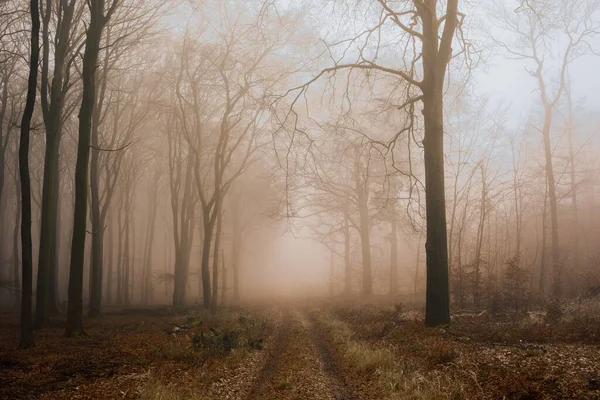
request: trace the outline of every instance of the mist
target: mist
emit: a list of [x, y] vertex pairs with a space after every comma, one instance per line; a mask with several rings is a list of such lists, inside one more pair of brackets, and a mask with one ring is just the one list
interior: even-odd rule
[[[600, 56], [600, 2], [595, 0], [505, 1], [438, 0], [216, 1], [152, 0], [8, 1], [0, 3], [0, 314], [5, 341], [26, 350], [69, 338], [109, 335], [127, 317], [159, 342], [164, 356], [182, 343], [190, 371], [201, 371], [210, 359], [219, 364], [241, 347], [240, 365], [253, 365], [245, 357], [255, 357], [254, 384], [234, 391], [239, 398], [311, 398], [323, 381], [331, 398], [396, 398], [402, 390], [428, 398], [595, 398], [600, 388], [598, 348], [598, 312], [600, 305]], [[559, 369], [566, 344], [586, 353], [577, 378], [554, 377], [564, 385], [519, 383], [512, 393], [508, 379], [499, 383], [478, 369], [495, 340], [502, 346], [528, 342], [557, 356], [547, 363]], [[204, 385], [172, 398], [229, 398], [204, 376]], [[132, 398], [159, 398], [173, 389], [140, 385]], [[297, 372], [291, 364], [297, 349], [288, 343], [304, 343], [310, 361]], [[379, 380], [380, 389], [352, 387], [347, 370], [362, 378]], [[405, 348], [404, 336], [415, 342], [438, 338], [425, 346], [434, 356]], [[289, 367], [300, 375], [321, 377], [294, 381], [277, 375]], [[158, 317], [179, 328], [161, 337]], [[418, 365], [422, 379], [397, 366]], [[422, 388], [435, 375], [440, 389]], [[47, 362], [28, 353], [30, 365]], [[7, 350], [7, 365], [20, 365]], [[262, 362], [250, 350], [265, 350]], [[494, 337], [495, 327], [511, 335]], [[438, 366], [453, 366], [441, 376]], [[300, 381], [316, 386], [303, 390]]]

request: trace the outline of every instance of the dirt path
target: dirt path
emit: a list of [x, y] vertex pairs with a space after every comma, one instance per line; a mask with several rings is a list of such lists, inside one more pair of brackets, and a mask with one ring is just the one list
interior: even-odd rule
[[304, 312], [295, 309], [285, 310], [284, 320], [278, 335], [277, 345], [273, 347], [254, 385], [247, 396], [248, 400], [269, 399], [300, 399], [323, 400], [360, 400], [344, 378], [333, 354], [323, 336]]

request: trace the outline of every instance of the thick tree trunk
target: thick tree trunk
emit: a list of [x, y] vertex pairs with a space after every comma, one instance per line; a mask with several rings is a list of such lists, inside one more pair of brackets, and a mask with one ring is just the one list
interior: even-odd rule
[[37, 0], [30, 0], [31, 27], [30, 58], [27, 97], [21, 124], [19, 152], [19, 169], [21, 188], [22, 213], [21, 218], [22, 278], [21, 319], [21, 327], [20, 348], [29, 348], [35, 345], [33, 333], [32, 316], [32, 265], [31, 212], [31, 193], [29, 167], [29, 156], [30, 126], [35, 104], [37, 85], [37, 69], [39, 58], [39, 32], [40, 28], [39, 11], [39, 5]]
[[426, 310], [426, 325], [431, 326], [450, 323], [448, 261], [446, 223], [445, 202], [443, 133], [442, 106], [442, 99], [441, 85], [437, 88], [432, 88], [432, 92], [424, 101], [425, 131], [424, 148], [425, 156], [426, 190], [427, 237], [426, 242], [427, 268]]
[[426, 299], [426, 311], [425, 322], [427, 326], [435, 326], [450, 323], [450, 308], [447, 236], [444, 175], [443, 90], [446, 68], [452, 53], [451, 45], [457, 23], [457, 8], [458, 0], [448, 0], [442, 39], [439, 40], [439, 21], [436, 14], [437, 0], [427, 0], [415, 3], [423, 24], [422, 46], [423, 60], [423, 80], [421, 84], [424, 122], [424, 138], [423, 142], [424, 152], [427, 234], [426, 244], [427, 272]]

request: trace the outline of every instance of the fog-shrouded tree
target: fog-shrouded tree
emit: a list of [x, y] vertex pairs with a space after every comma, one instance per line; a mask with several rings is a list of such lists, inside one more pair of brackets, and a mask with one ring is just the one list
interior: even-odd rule
[[[260, 11], [251, 7], [245, 12], [239, 13], [226, 4], [222, 4], [211, 10], [217, 15], [217, 24], [196, 35], [186, 32], [181, 50], [175, 85], [177, 104], [175, 112], [180, 121], [179, 126], [195, 159], [193, 172], [202, 218], [202, 253], [201, 268], [203, 306], [209, 308], [212, 302], [211, 282], [209, 260], [218, 218], [223, 209], [224, 200], [231, 186], [258, 158], [258, 149], [266, 144], [264, 137], [269, 127], [269, 114], [272, 94], [287, 74], [286, 68], [278, 68], [279, 64], [275, 58], [291, 28], [258, 31], [254, 28]], [[214, 257], [218, 258], [219, 248], [214, 248]], [[213, 282], [217, 284], [218, 278], [213, 275]], [[203, 37], [207, 38], [206, 44], [200, 41]], [[218, 275], [218, 267], [212, 272]]]
[[45, 129], [45, 146], [43, 176], [43, 189], [41, 201], [40, 247], [38, 257], [38, 269], [36, 291], [36, 305], [35, 326], [40, 327], [45, 325], [49, 316], [58, 314], [58, 300], [55, 288], [57, 275], [59, 249], [58, 244], [59, 232], [58, 228], [59, 174], [59, 152], [63, 121], [63, 112], [68, 93], [72, 89], [71, 74], [72, 65], [76, 59], [80, 38], [77, 28], [84, 8], [74, 0], [62, 0], [56, 3], [50, 0], [44, 3], [42, 23], [42, 44], [43, 56], [42, 60], [40, 97]]
[[150, 2], [140, 1], [132, 2], [117, 7], [106, 27], [97, 80], [98, 89], [92, 121], [91, 138], [92, 143], [90, 165], [92, 241], [90, 292], [90, 315], [97, 316], [101, 312], [105, 246], [104, 241], [107, 214], [114, 194], [116, 182], [122, 163], [123, 154], [121, 154], [147, 122], [147, 117], [152, 110], [147, 98], [154, 98], [152, 91], [154, 87], [143, 79], [151, 74], [140, 73], [147, 70], [156, 58], [152, 47], [161, 28], [158, 20], [167, 10], [167, 2], [159, 0]]
[[[362, 31], [327, 45], [326, 51], [333, 65], [323, 69], [304, 84], [291, 90], [296, 96], [291, 100], [294, 105], [309, 88], [322, 77], [334, 75], [342, 70], [360, 73], [379, 73], [392, 76], [402, 83], [404, 96], [396, 106], [398, 111], [407, 115], [406, 121], [411, 121], [402, 132], [413, 132], [418, 117], [415, 110], [418, 105], [422, 104], [423, 147], [424, 157], [427, 237], [426, 242], [427, 273], [426, 316], [425, 321], [428, 326], [433, 326], [450, 323], [450, 307], [444, 171], [444, 86], [449, 63], [454, 56], [469, 53], [468, 44], [463, 37], [461, 27], [463, 16], [458, 10], [458, 0], [448, 0], [439, 5], [437, 0], [397, 2], [380, 0], [373, 2], [340, 2], [348, 8], [362, 9], [357, 15], [368, 20], [361, 21]], [[388, 32], [388, 27], [404, 38], [395, 44], [398, 49], [398, 59], [393, 63], [385, 62], [376, 49]], [[385, 141], [393, 142], [402, 135], [396, 134]]]
[[494, 39], [495, 43], [501, 47], [510, 57], [526, 61], [529, 74], [535, 79], [542, 112], [541, 127], [537, 128], [542, 135], [550, 212], [551, 252], [553, 273], [552, 296], [558, 299], [561, 295], [561, 285], [562, 263], [559, 241], [559, 229], [557, 183], [554, 156], [552, 130], [557, 108], [565, 92], [569, 65], [586, 53], [590, 52], [589, 40], [597, 36], [600, 31], [600, 24], [594, 17], [600, 8], [600, 3], [594, 0], [566, 1], [524, 1], [515, 9], [510, 9], [505, 5], [499, 3], [495, 15], [499, 30], [509, 33], [507, 40]]
[[107, 6], [104, 0], [97, 0], [89, 2], [89, 23], [86, 33], [82, 71], [83, 89], [81, 106], [79, 112], [79, 129], [77, 155], [75, 175], [75, 197], [69, 280], [66, 336], [76, 336], [84, 333], [83, 320], [83, 278], [88, 199], [89, 181], [88, 177], [89, 167], [90, 140], [94, 107], [97, 100], [96, 95], [96, 76], [98, 59], [103, 30], [119, 4], [119, 0], [114, 0]]
[[33, 266], [32, 255], [31, 222], [31, 190], [29, 166], [29, 152], [31, 123], [36, 99], [39, 53], [40, 21], [38, 0], [30, 0], [31, 27], [29, 72], [26, 101], [21, 122], [19, 152], [19, 169], [22, 207], [21, 216], [21, 247], [22, 255], [21, 259], [22, 267], [21, 329], [20, 348], [28, 348], [35, 345], [32, 322], [32, 282], [33, 278], [32, 273]]

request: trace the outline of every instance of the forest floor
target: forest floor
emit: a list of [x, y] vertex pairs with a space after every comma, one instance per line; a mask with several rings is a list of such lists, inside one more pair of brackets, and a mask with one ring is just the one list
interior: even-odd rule
[[103, 317], [85, 320], [87, 335], [75, 338], [64, 338], [64, 321], [53, 321], [50, 327], [36, 332], [36, 348], [18, 351], [18, 315], [0, 313], [0, 399], [266, 399], [357, 400], [382, 399], [600, 399], [600, 315], [577, 312], [551, 322], [534, 313], [514, 317], [494, 318], [477, 314], [454, 315], [451, 326], [432, 329], [424, 328], [420, 311], [405, 311], [389, 299], [365, 302], [352, 301], [279, 303], [238, 307], [225, 307], [215, 315], [191, 308], [175, 315], [169, 308], [109, 309]]

